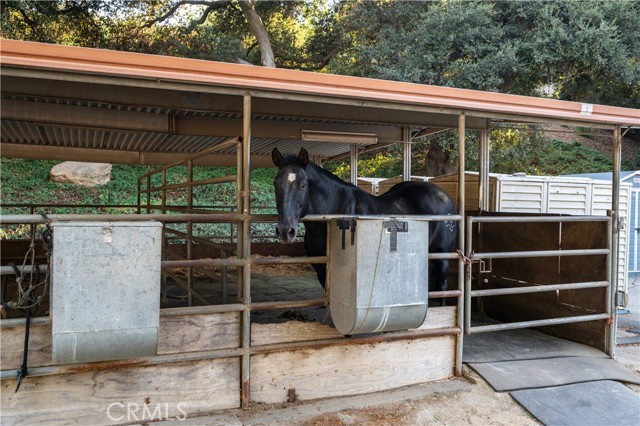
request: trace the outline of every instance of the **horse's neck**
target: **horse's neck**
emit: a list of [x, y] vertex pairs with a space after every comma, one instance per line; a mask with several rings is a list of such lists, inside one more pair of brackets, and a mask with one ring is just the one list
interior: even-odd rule
[[358, 210], [358, 202], [364, 198], [370, 197], [374, 197], [357, 187], [342, 181], [335, 181], [329, 177], [322, 175], [326, 172], [319, 168], [314, 168], [310, 178], [310, 204], [307, 214], [355, 214]]

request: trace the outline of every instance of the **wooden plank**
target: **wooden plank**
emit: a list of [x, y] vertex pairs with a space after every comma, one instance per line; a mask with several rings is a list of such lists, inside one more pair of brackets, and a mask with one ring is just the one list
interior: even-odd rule
[[[228, 313], [210, 313], [183, 315], [160, 315], [160, 321], [158, 355], [236, 348], [240, 345], [240, 315], [237, 311]], [[31, 325], [30, 332], [29, 355], [28, 363], [29, 367], [38, 367], [52, 365], [51, 347], [52, 347], [51, 325], [47, 324]], [[0, 361], [2, 370], [18, 369], [22, 362], [24, 335], [24, 325], [19, 325], [14, 327], [3, 327], [2, 332], [2, 349], [0, 353]]]
[[[251, 325], [252, 346], [297, 342], [337, 338], [344, 337], [333, 327], [316, 322], [310, 322], [290, 321], [285, 323], [269, 324], [259, 324], [255, 323]], [[448, 306], [446, 307], [430, 307], [427, 311], [427, 317], [424, 322], [418, 329], [419, 330], [455, 327], [456, 315], [456, 306]]]
[[286, 403], [295, 392], [296, 400], [307, 400], [319, 398], [353, 395], [386, 390], [419, 383], [447, 378], [453, 375], [455, 352], [455, 336], [445, 336], [413, 340], [404, 340], [358, 345], [337, 346], [254, 355], [251, 364], [251, 401], [263, 403]]
[[51, 376], [27, 377], [23, 382], [19, 392], [14, 393], [15, 380], [2, 381], [1, 409], [3, 425], [58, 425], [79, 424], [89, 425], [126, 423], [139, 420], [158, 420], [213, 410], [236, 408], [240, 406], [239, 381], [239, 358], [220, 359], [149, 366], [109, 369]]
[[[51, 323], [47, 324], [34, 324], [30, 327], [28, 367], [34, 367], [47, 366], [52, 364], [52, 334]], [[18, 325], [14, 327], [2, 327], [2, 343], [0, 353], [0, 364], [2, 370], [18, 369], [22, 363], [24, 343], [25, 331], [24, 325]]]
[[427, 310], [427, 316], [423, 324], [417, 330], [421, 330], [443, 328], [456, 327], [456, 316], [457, 306], [445, 306], [443, 307], [429, 307]]
[[220, 349], [237, 348], [240, 344], [240, 313], [236, 312], [209, 314], [174, 316], [160, 316], [160, 323], [158, 355], [166, 354], [213, 350]]
[[336, 329], [330, 326], [316, 322], [310, 322], [290, 321], [285, 323], [269, 324], [263, 324], [255, 323], [251, 325], [251, 346], [257, 346], [281, 343], [297, 342], [324, 339], [339, 338], [344, 337]]

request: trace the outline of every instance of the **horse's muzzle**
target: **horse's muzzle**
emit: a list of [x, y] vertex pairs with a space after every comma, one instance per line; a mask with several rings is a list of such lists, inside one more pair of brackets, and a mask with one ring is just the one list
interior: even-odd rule
[[283, 224], [279, 223], [276, 228], [276, 235], [281, 243], [291, 243], [294, 241], [297, 232], [295, 227], [287, 224]]

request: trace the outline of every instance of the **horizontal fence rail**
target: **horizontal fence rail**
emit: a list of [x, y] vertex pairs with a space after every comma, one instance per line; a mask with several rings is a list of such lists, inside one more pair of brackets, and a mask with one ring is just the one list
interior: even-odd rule
[[[606, 280], [557, 284], [544, 284], [526, 285], [528, 283], [518, 280], [513, 281], [524, 285], [518, 287], [472, 290], [472, 264], [477, 263], [482, 263], [486, 260], [542, 258], [548, 257], [587, 256], [605, 255], [608, 259], [611, 255], [611, 238], [607, 238], [607, 248], [599, 248], [543, 250], [530, 250], [495, 252], [472, 252], [474, 236], [473, 231], [473, 224], [549, 223], [572, 223], [599, 222], [609, 225], [612, 217], [606, 216], [560, 216], [469, 216], [465, 219], [467, 223], [466, 248], [467, 252], [464, 305], [465, 316], [464, 327], [465, 334], [469, 334], [526, 328], [610, 319], [609, 303], [605, 303], [607, 312], [583, 315], [570, 315], [565, 317], [476, 326], [471, 325], [471, 298], [516, 295], [560, 291], [602, 288], [606, 289], [606, 299], [609, 299], [611, 291], [611, 282]], [[609, 231], [611, 226], [606, 226]]]

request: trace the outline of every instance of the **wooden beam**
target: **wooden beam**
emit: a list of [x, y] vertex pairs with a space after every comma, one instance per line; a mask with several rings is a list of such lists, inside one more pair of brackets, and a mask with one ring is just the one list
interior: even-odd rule
[[[78, 148], [23, 144], [1, 143], [0, 148], [3, 157], [10, 158], [25, 158], [47, 160], [91, 162], [99, 162], [115, 164], [132, 164], [161, 165], [174, 163], [179, 156], [188, 154], [174, 153], [165, 153], [100, 149]], [[214, 154], [194, 160], [194, 165], [204, 166], [236, 167], [236, 154]], [[271, 156], [255, 155], [252, 159], [252, 167], [273, 167]]]
[[[6, 99], [1, 103], [1, 115], [3, 120], [11, 120], [31, 122], [43, 125], [97, 129], [109, 131], [151, 132], [193, 136], [217, 136], [232, 137], [242, 134], [242, 118], [232, 119], [201, 116], [177, 116], [164, 113], [143, 112], [37, 102]], [[401, 132], [400, 127], [375, 125], [284, 121], [258, 119], [253, 121], [252, 136], [258, 138], [301, 139], [302, 130], [312, 130], [357, 133], [376, 133], [381, 140], [401, 140]]]
[[109, 130], [167, 133], [171, 131], [171, 116], [164, 114], [160, 114], [92, 107], [48, 103], [6, 99], [0, 104], [0, 113], [3, 120], [13, 120], [34, 122], [40, 124], [50, 124], [60, 126], [84, 127]]
[[[305, 122], [269, 120], [253, 119], [252, 124], [252, 138], [259, 138], [301, 140], [302, 130], [311, 130], [356, 133], [374, 133], [378, 135], [378, 139], [393, 140], [399, 140], [401, 136], [400, 127], [375, 125]], [[176, 118], [175, 133], [185, 135], [199, 135], [236, 136], [242, 133], [242, 119], [230, 119], [210, 118], [198, 116], [182, 116]]]

